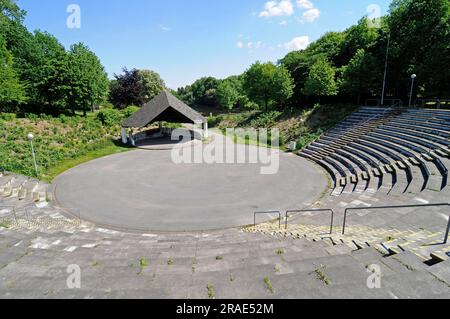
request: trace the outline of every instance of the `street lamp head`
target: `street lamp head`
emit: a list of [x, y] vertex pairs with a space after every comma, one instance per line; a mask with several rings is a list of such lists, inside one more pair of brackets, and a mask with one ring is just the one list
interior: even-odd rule
[[29, 141], [32, 141], [34, 137], [34, 135], [30, 133], [30, 135], [29, 133], [27, 137]]
[[411, 77], [411, 79], [414, 79], [418, 76], [416, 74], [412, 74]]

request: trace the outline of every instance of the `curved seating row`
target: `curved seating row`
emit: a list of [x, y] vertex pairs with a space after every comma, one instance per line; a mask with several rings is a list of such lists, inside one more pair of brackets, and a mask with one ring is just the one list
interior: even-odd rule
[[362, 107], [308, 146], [299, 154], [321, 165], [329, 174], [334, 184], [335, 192], [341, 193], [345, 190], [354, 191], [358, 186], [366, 190], [371, 185], [376, 185], [377, 190], [384, 186], [391, 190], [398, 184], [404, 193], [414, 185], [420, 185], [419, 191], [423, 191], [432, 183], [439, 183], [441, 190], [447, 186], [448, 178], [448, 168], [442, 158], [450, 158], [450, 111]]

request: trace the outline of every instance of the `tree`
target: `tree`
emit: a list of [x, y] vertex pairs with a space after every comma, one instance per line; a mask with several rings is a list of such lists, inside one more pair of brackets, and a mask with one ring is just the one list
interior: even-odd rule
[[90, 51], [88, 47], [81, 43], [73, 45], [70, 49], [68, 59], [68, 68], [66, 80], [67, 85], [66, 96], [67, 102], [73, 113], [77, 110], [81, 110], [85, 115], [88, 110], [95, 108], [93, 107], [106, 99], [108, 92], [108, 81], [106, 73], [102, 65], [96, 55]]
[[188, 105], [193, 105], [194, 103], [194, 99], [193, 92], [191, 86], [187, 85], [189, 86], [178, 88], [177, 90], [177, 94], [176, 96], [178, 97], [184, 102]]
[[263, 64], [259, 62], [255, 62], [245, 73], [243, 77], [243, 86], [246, 93], [249, 98], [260, 105], [264, 105], [265, 111], [267, 112], [270, 104], [276, 103], [276, 104], [281, 105], [287, 101], [293, 94], [294, 83], [287, 70], [283, 67], [277, 67], [271, 62]]
[[450, 94], [450, 66], [449, 62], [450, 50], [450, 2], [446, 0], [395, 0], [391, 5], [387, 22], [391, 36], [391, 53], [390, 78], [391, 90], [398, 96], [406, 98], [409, 94], [410, 84], [410, 76], [413, 72], [418, 75], [417, 82], [423, 89], [423, 94], [441, 96]]
[[370, 27], [367, 20], [367, 16], [358, 21], [357, 25], [352, 26], [345, 31], [345, 38], [343, 42], [342, 49], [342, 63], [335, 66], [340, 67], [346, 64], [353, 58], [359, 49], [363, 49], [367, 52], [371, 48], [376, 45], [378, 40], [380, 36], [378, 28]]
[[329, 64], [327, 60], [322, 58], [317, 60], [315, 64], [312, 66], [305, 84], [304, 91], [305, 94], [311, 96], [319, 96], [319, 103], [322, 96], [332, 96], [337, 95], [338, 91], [337, 85], [335, 79], [335, 71], [333, 67]]
[[218, 102], [217, 99], [217, 89], [220, 81], [213, 77], [203, 77], [193, 83], [190, 88], [192, 92], [193, 99], [193, 103], [198, 106], [216, 106]]
[[129, 105], [143, 105], [145, 100], [145, 95], [144, 88], [142, 84], [139, 80], [139, 75], [137, 69], [129, 70], [125, 68], [122, 70], [123, 74], [114, 74], [115, 79], [110, 82], [110, 100], [118, 109], [123, 109]]
[[346, 32], [327, 32], [316, 41], [310, 44], [306, 51], [309, 57], [309, 60], [314, 63], [318, 58], [325, 58], [333, 64], [339, 67], [340, 66], [345, 63], [343, 55], [343, 51], [346, 37]]
[[36, 47], [37, 53], [40, 57], [38, 66], [33, 74], [30, 74], [27, 80], [32, 83], [36, 91], [36, 95], [34, 103], [39, 107], [40, 111], [46, 111], [56, 113], [62, 110], [66, 107], [65, 100], [66, 96], [67, 84], [65, 80], [67, 77], [66, 73], [68, 69], [68, 56], [65, 49], [55, 37], [45, 32], [36, 31], [34, 37], [37, 44]]
[[378, 83], [377, 84], [378, 77], [376, 61], [375, 57], [371, 53], [366, 53], [364, 49], [359, 49], [350, 61], [348, 65], [343, 67], [342, 71], [343, 77], [342, 87], [344, 91], [353, 94], [357, 94], [357, 103], [360, 104], [362, 94], [366, 94], [375, 93]]
[[163, 90], [165, 86], [164, 82], [156, 72], [149, 70], [139, 70], [135, 69], [131, 70], [123, 69], [123, 74], [118, 75], [114, 75], [115, 79], [110, 84], [110, 101], [118, 108], [123, 109], [130, 105], [136, 105], [141, 106], [151, 100]]
[[39, 53], [38, 45], [32, 33], [30, 33], [22, 23], [25, 13], [17, 7], [14, 1], [8, 0], [0, 0], [0, 33], [3, 37], [5, 41], [6, 49], [12, 54], [13, 58], [14, 67], [20, 80], [24, 84], [26, 91], [26, 95], [28, 98], [28, 104], [34, 105], [38, 105], [38, 97], [38, 93], [34, 84], [36, 79], [35, 75], [39, 70], [39, 66], [41, 65], [42, 57]]
[[244, 93], [242, 87], [242, 83], [239, 77], [235, 76], [232, 76], [228, 78], [221, 81], [217, 89], [217, 96], [220, 106], [229, 110], [233, 109], [242, 99], [245, 94]]
[[[5, 61], [2, 65], [1, 76], [3, 97], [8, 96], [17, 109], [19, 105], [22, 111], [38, 113], [42, 112], [49, 113], [58, 113], [65, 110], [69, 106], [73, 111], [80, 110], [85, 112], [96, 104], [104, 100], [108, 87], [108, 82], [106, 74], [99, 60], [86, 46], [79, 44], [72, 46], [70, 52], [66, 51], [56, 38], [48, 33], [39, 31], [29, 32], [23, 23], [26, 12], [20, 9], [14, 0], [0, 0], [0, 36], [3, 40], [1, 44], [1, 59]], [[5, 94], [6, 90], [17, 93], [13, 99], [11, 93]], [[24, 102], [26, 96], [26, 105]]]
[[284, 67], [277, 67], [275, 72], [273, 76], [273, 85], [272, 98], [275, 103], [280, 106], [283, 106], [286, 102], [288, 100], [292, 97], [294, 88], [295, 88], [294, 82], [289, 73]]
[[26, 96], [24, 87], [20, 82], [17, 74], [13, 67], [13, 58], [10, 52], [6, 48], [6, 44], [4, 39], [0, 34], [0, 111], [15, 111], [14, 105], [22, 103], [26, 101]]
[[138, 81], [142, 83], [144, 90], [145, 95], [144, 98], [144, 104], [150, 101], [162, 91], [165, 89], [165, 83], [161, 78], [159, 74], [151, 70], [138, 70]]
[[302, 98], [304, 97], [303, 91], [304, 85], [309, 74], [309, 71], [313, 63], [307, 51], [295, 51], [288, 53], [281, 61], [280, 59], [280, 64], [288, 70], [290, 74], [294, 81], [295, 87], [293, 96], [291, 100], [294, 105], [301, 105]]
[[12, 21], [17, 21], [22, 22], [24, 18], [25, 14], [25, 11], [20, 9], [17, 4], [15, 0], [0, 0], [0, 15], [3, 17]]

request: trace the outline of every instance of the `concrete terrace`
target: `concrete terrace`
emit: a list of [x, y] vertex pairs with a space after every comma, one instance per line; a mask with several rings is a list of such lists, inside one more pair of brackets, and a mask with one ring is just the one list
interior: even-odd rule
[[[251, 226], [215, 231], [193, 231], [185, 233], [133, 232], [118, 231], [74, 218], [52, 200], [52, 186], [14, 174], [0, 176], [0, 298], [7, 298], [317, 298], [450, 298], [450, 244], [443, 243], [449, 208], [424, 208], [355, 212], [348, 218], [346, 235], [342, 234], [344, 208], [448, 202], [449, 190], [446, 179], [450, 130], [450, 112], [444, 111], [382, 109], [375, 112], [362, 108], [305, 150], [302, 155], [323, 167], [334, 180], [333, 187], [321, 200], [308, 206], [314, 208], [332, 208], [335, 212], [334, 229], [330, 235], [330, 215], [312, 212], [290, 216], [288, 229], [278, 227], [278, 222], [269, 222]], [[81, 289], [67, 289], [67, 265], [78, 264], [81, 269]], [[367, 283], [373, 273], [374, 265], [381, 271], [381, 288], [369, 289]], [[381, 138], [389, 130], [389, 138]], [[253, 211], [246, 212], [251, 220]], [[284, 210], [282, 202], [277, 209]]]

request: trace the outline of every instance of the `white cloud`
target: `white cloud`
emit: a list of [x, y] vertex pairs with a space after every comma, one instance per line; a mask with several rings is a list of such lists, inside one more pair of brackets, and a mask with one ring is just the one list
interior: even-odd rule
[[288, 24], [286, 20], [284, 20], [280, 22], [280, 25], [285, 26]]
[[304, 21], [309, 22], [313, 22], [320, 17], [320, 10], [316, 8], [312, 8], [303, 13], [302, 18], [301, 20]]
[[286, 43], [282, 45], [280, 45], [278, 46], [286, 49], [290, 51], [294, 51], [303, 50], [307, 48], [310, 43], [309, 37], [307, 36], [299, 36], [301, 37], [297, 37]]
[[259, 49], [265, 46], [261, 41], [256, 41], [258, 42], [249, 42], [247, 43], [247, 47], [250, 49]]
[[265, 17], [286, 16], [291, 16], [294, 12], [294, 7], [291, 1], [292, 0], [281, 0], [279, 1], [269, 1], [265, 3], [264, 10], [258, 15], [261, 17]]
[[308, 9], [313, 9], [314, 7], [313, 3], [311, 1], [307, 0], [297, 0], [297, 5], [299, 8]]
[[167, 32], [171, 30], [170, 28], [160, 24], [158, 25], [158, 29], [159, 29], [163, 31]]
[[310, 23], [314, 22], [315, 20], [319, 18], [321, 13], [319, 9], [315, 7], [315, 6], [312, 1], [308, 0], [297, 0], [297, 7], [301, 9], [303, 12], [299, 20], [303, 23], [307, 22]]
[[245, 49], [253, 50], [260, 49], [266, 47], [266, 46], [262, 41], [258, 41], [254, 42], [252, 41], [244, 43], [245, 42], [239, 41], [237, 43], [237, 47], [241, 49], [247, 48]]

